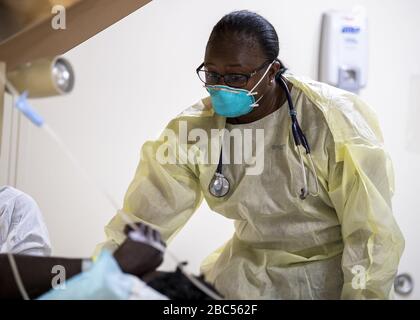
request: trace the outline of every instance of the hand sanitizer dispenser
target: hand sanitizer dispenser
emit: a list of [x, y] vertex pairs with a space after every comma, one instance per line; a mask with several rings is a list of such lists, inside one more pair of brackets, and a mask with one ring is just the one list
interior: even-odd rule
[[367, 17], [364, 8], [358, 8], [351, 11], [330, 11], [323, 14], [321, 45], [319, 74], [321, 81], [340, 88], [353, 92], [358, 93], [361, 88], [365, 87], [367, 83], [368, 55], [368, 38]]

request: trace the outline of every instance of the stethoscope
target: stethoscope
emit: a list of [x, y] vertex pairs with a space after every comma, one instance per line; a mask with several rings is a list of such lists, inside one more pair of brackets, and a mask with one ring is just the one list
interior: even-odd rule
[[[309, 144], [301, 128], [297, 119], [297, 113], [294, 106], [289, 89], [282, 75], [281, 75], [276, 77], [276, 78], [285, 91], [289, 108], [289, 113], [292, 124], [291, 126], [295, 145], [298, 150], [301, 169], [303, 184], [303, 186], [300, 190], [300, 198], [303, 200], [307, 198], [308, 194], [316, 197], [319, 193], [319, 186]], [[224, 176], [222, 168], [223, 150], [221, 149], [218, 166], [214, 175], [209, 185], [209, 191], [212, 196], [219, 198], [224, 197], [229, 193], [230, 187], [230, 181]], [[302, 148], [304, 149], [308, 158], [311, 169], [315, 182], [316, 193], [309, 193], [308, 184], [305, 167], [302, 154]]]

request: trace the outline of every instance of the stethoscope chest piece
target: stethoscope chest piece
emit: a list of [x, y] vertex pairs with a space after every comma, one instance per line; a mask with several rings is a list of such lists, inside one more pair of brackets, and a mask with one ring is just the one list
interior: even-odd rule
[[209, 185], [209, 191], [212, 196], [220, 198], [220, 197], [224, 197], [229, 192], [230, 188], [230, 184], [229, 182], [223, 174], [216, 172], [211, 181]]

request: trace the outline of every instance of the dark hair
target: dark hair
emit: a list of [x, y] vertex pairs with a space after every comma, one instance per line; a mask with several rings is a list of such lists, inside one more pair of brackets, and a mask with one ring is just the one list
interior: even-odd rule
[[214, 41], [233, 34], [240, 37], [244, 37], [250, 40], [256, 40], [260, 46], [268, 61], [278, 60], [282, 66], [280, 72], [282, 73], [287, 70], [278, 58], [279, 52], [279, 42], [277, 32], [271, 23], [259, 14], [246, 10], [232, 12], [222, 17], [214, 27], [209, 38], [208, 44]]

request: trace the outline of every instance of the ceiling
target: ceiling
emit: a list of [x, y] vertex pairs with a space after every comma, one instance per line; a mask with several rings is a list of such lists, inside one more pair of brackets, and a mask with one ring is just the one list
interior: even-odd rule
[[[0, 61], [6, 62], [8, 70], [13, 69], [20, 64], [42, 58], [60, 55], [83, 42], [150, 2], [151, 0], [38, 0], [0, 0]], [[66, 9], [66, 30], [56, 30], [51, 27], [51, 22], [54, 15], [51, 8], [56, 5], [63, 5]]]

